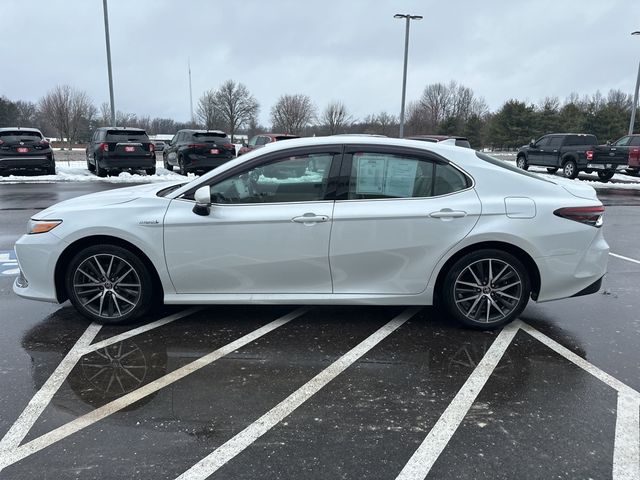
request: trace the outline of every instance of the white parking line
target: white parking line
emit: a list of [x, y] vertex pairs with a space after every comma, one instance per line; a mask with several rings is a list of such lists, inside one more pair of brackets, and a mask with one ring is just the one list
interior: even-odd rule
[[281, 317], [184, 366], [109, 403], [69, 422], [41, 436], [11, 450], [0, 452], [0, 471], [8, 466], [21, 460], [77, 432], [136, 402], [145, 397], [185, 377], [248, 344], [309, 311], [310, 307], [302, 307]]
[[420, 307], [413, 307], [407, 309], [375, 332], [322, 371], [249, 426], [219, 447], [210, 454], [188, 470], [179, 476], [176, 480], [187, 480], [206, 479], [221, 467], [248, 447], [310, 398], [398, 328], [419, 311]]
[[18, 418], [5, 435], [0, 442], [0, 454], [7, 450], [14, 449], [20, 444], [72, 370], [82, 355], [80, 352], [89, 345], [101, 329], [101, 325], [92, 322], [37, 393], [34, 395]]
[[520, 322], [516, 321], [503, 328], [465, 383], [445, 410], [429, 433], [401, 471], [396, 479], [409, 480], [424, 479], [428, 474], [436, 461], [452, 437], [501, 359], [504, 353], [512, 341], [519, 328]]
[[618, 395], [613, 464], [613, 480], [636, 480], [640, 479], [640, 400], [620, 392]]
[[613, 253], [610, 252], [609, 255], [613, 256], [613, 257], [627, 261], [638, 264], [640, 264], [640, 260], [633, 259], [628, 257]]

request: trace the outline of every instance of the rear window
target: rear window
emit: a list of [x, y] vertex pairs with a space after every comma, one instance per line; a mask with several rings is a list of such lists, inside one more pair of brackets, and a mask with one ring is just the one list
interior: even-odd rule
[[490, 156], [484, 153], [476, 151], [476, 156], [480, 159], [498, 167], [503, 168], [512, 172], [545, 182], [550, 183], [554, 183], [547, 180], [537, 175], [518, 168], [514, 165], [496, 158]]
[[142, 131], [117, 130], [107, 130], [106, 141], [123, 142], [150, 142], [146, 132]]
[[42, 136], [39, 132], [23, 131], [4, 131], [0, 133], [0, 138], [5, 142], [16, 142], [20, 141], [27, 142], [34, 142], [42, 140]]
[[570, 135], [564, 145], [596, 145], [598, 144], [596, 135]]
[[467, 148], [471, 148], [470, 142], [468, 140], [464, 139], [456, 139], [455, 144], [457, 146]]
[[200, 133], [196, 132], [197, 133], [192, 134], [192, 138], [196, 141], [201, 142], [211, 142], [230, 141], [227, 135], [223, 133], [208, 132], [204, 132]]
[[276, 141], [288, 140], [289, 139], [300, 138], [296, 136], [276, 136], [274, 137]]

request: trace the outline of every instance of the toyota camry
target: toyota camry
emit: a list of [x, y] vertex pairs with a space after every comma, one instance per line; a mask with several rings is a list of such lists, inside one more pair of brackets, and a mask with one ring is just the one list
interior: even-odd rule
[[69, 300], [86, 318], [103, 323], [125, 322], [141, 316], [156, 302], [168, 304], [205, 304], [240, 303], [420, 305], [440, 304], [458, 322], [476, 328], [494, 328], [516, 319], [530, 299], [542, 302], [597, 292], [606, 270], [609, 249], [601, 230], [604, 208], [590, 186], [557, 184], [473, 150], [440, 143], [374, 137], [336, 136], [280, 141], [226, 163], [191, 182], [137, 186], [92, 194], [59, 203], [35, 215], [15, 247], [21, 271], [13, 287], [18, 296], [55, 303]]

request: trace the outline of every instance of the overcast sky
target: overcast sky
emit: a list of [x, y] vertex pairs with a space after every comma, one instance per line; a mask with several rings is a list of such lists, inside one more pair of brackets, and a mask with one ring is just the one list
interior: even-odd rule
[[[407, 101], [417, 99], [427, 83], [456, 81], [469, 87], [494, 110], [510, 97], [536, 103], [545, 96], [565, 97], [572, 92], [589, 94], [614, 88], [633, 94], [640, 55], [640, 36], [631, 37], [630, 32], [640, 29], [640, 0], [396, 0], [392, 1], [336, 0], [234, 0], [108, 0], [116, 110], [183, 121], [189, 120], [188, 57], [191, 61], [194, 107], [201, 94], [230, 78], [245, 84], [261, 104], [260, 121], [268, 126], [269, 110], [282, 93], [307, 93], [320, 110], [331, 100], [342, 100], [356, 118], [383, 111], [398, 115], [400, 106], [405, 21], [392, 18], [396, 12], [423, 15], [424, 19], [411, 24]], [[88, 92], [97, 107], [109, 99], [102, 0], [36, 0], [27, 4], [22, 0], [2, 0], [0, 39], [0, 96], [35, 102], [56, 84], [68, 84]]]

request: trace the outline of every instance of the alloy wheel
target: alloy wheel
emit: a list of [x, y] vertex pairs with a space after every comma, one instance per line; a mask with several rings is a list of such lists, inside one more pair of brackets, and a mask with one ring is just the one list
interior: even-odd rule
[[455, 303], [458, 309], [465, 317], [474, 322], [490, 324], [502, 321], [510, 315], [520, 304], [523, 294], [523, 283], [517, 270], [510, 264], [500, 259], [494, 258], [484, 258], [465, 267], [456, 278], [454, 285], [454, 291]]
[[79, 264], [73, 275], [72, 284], [74, 292], [82, 306], [92, 314], [105, 319], [118, 319], [130, 313], [139, 303], [142, 297], [142, 283], [138, 273], [132, 265], [124, 259], [114, 254], [97, 254], [87, 258]]

